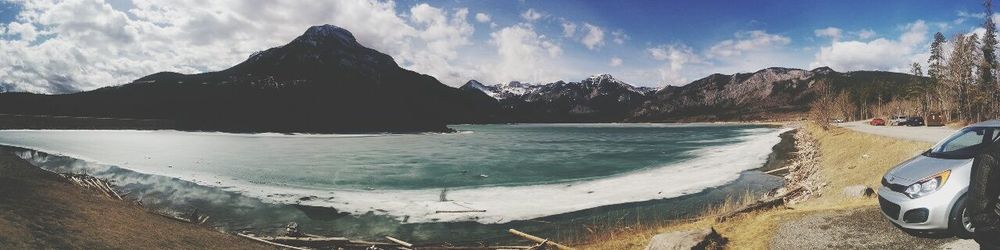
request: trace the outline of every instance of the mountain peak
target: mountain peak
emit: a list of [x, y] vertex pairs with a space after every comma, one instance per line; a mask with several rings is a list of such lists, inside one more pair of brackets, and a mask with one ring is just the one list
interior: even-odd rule
[[831, 68], [827, 66], [821, 66], [823, 67], [819, 67], [812, 70], [811, 71], [815, 73], [822, 74], [837, 72]]
[[592, 75], [592, 76], [587, 79], [590, 79], [599, 81], [608, 80], [617, 80], [610, 74], [605, 73], [605, 74], [596, 75]]
[[334, 25], [327, 24], [323, 25], [319, 25], [308, 28], [304, 34], [295, 39], [295, 41], [306, 42], [314, 45], [331, 41], [339, 43], [343, 45], [359, 45], [356, 39], [351, 32], [343, 28]]

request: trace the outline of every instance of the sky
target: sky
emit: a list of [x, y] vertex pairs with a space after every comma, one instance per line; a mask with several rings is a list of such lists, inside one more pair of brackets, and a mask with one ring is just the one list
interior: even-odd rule
[[907, 72], [913, 62], [925, 63], [932, 34], [939, 31], [949, 37], [978, 31], [985, 18], [981, 1], [946, 1], [924, 0], [900, 1], [580, 1], [553, 0], [469, 1], [355, 0], [321, 1], [224, 0], [206, 1], [186, 0], [164, 1], [144, 0], [0, 0], [0, 91], [23, 91], [41, 93], [68, 93], [127, 83], [142, 76], [163, 71], [194, 73], [223, 70], [246, 59], [252, 53], [287, 43], [313, 25], [332, 24], [350, 30], [362, 44], [392, 56], [402, 67], [435, 77], [446, 85], [459, 86], [472, 79], [491, 84], [513, 81], [544, 83], [560, 80], [578, 81], [597, 74], [610, 74], [633, 85], [656, 87], [685, 84], [714, 73], [752, 72], [768, 67], [814, 68], [826, 65], [838, 71], [873, 70]]

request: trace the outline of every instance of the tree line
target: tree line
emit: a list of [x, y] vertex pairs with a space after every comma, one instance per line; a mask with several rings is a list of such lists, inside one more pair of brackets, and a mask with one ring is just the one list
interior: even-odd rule
[[[951, 121], [974, 122], [1000, 118], [1000, 82], [998, 74], [996, 25], [993, 20], [992, 1], [987, 0], [983, 3], [985, 19], [981, 26], [983, 30], [982, 35], [976, 33], [966, 34], [960, 33], [955, 35], [949, 40], [940, 32], [935, 33], [931, 46], [926, 72], [919, 62], [912, 63], [908, 82], [902, 89], [885, 85], [886, 79], [875, 79], [867, 86], [851, 89], [822, 86], [817, 90], [819, 98], [813, 103], [810, 117], [827, 121], [832, 118], [841, 119], [865, 119], [898, 115], [926, 116], [931, 113], [939, 113]], [[884, 91], [896, 92], [888, 95], [880, 93]]]

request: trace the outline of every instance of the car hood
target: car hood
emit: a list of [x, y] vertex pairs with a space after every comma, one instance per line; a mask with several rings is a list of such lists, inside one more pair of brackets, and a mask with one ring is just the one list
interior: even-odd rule
[[973, 159], [946, 159], [936, 158], [919, 155], [901, 163], [887, 172], [884, 178], [891, 183], [897, 184], [908, 185], [946, 170], [956, 168], [970, 163]]

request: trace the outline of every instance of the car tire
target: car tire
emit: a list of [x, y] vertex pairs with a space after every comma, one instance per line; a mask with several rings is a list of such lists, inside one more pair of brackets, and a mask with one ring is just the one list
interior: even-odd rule
[[949, 232], [957, 237], [965, 239], [969, 239], [973, 237], [973, 231], [967, 230], [965, 224], [969, 221], [964, 220], [966, 207], [966, 195], [961, 196], [952, 207], [949, 217]]

